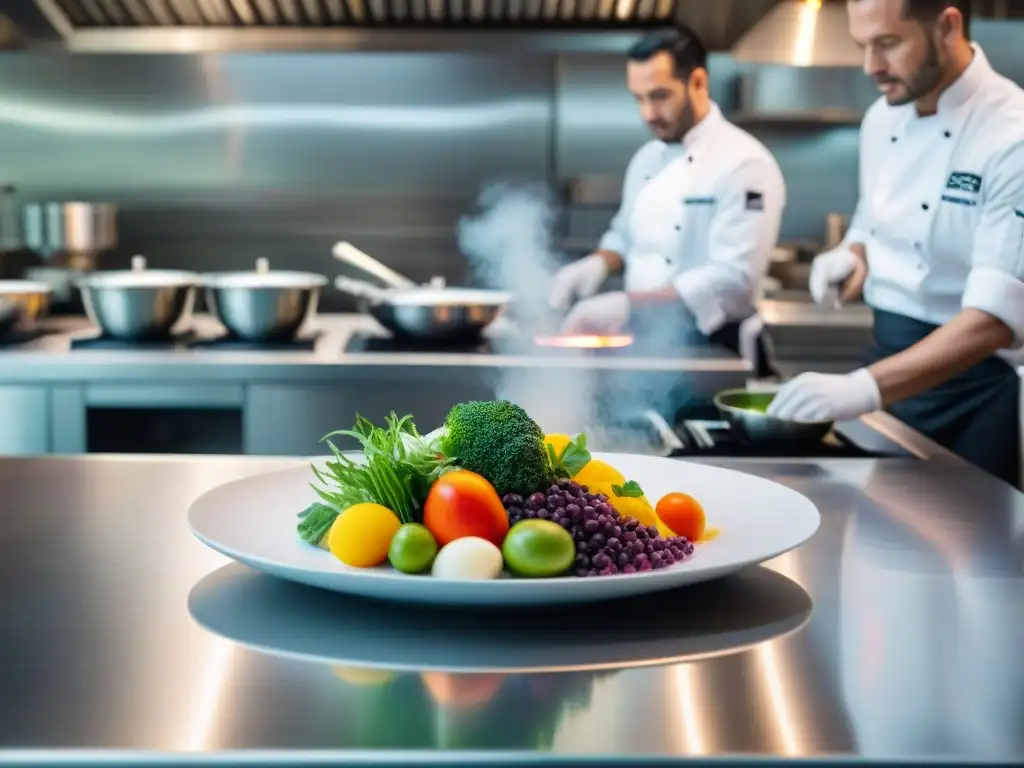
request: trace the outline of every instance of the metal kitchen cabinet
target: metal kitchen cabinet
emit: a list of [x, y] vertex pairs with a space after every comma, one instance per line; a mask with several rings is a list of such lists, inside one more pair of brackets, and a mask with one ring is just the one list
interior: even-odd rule
[[[320, 441], [328, 432], [352, 428], [357, 412], [379, 425], [393, 409], [399, 416], [412, 413], [418, 428], [425, 433], [440, 425], [453, 405], [465, 400], [494, 398], [494, 388], [479, 380], [428, 380], [403, 372], [387, 380], [362, 380], [329, 385], [286, 385], [256, 384], [247, 386], [243, 432], [244, 452], [256, 455], [319, 455], [328, 451]], [[357, 448], [355, 441], [346, 438], [332, 441], [341, 449]]]
[[36, 385], [0, 385], [0, 455], [19, 455], [44, 454], [50, 452], [50, 394], [47, 387]]

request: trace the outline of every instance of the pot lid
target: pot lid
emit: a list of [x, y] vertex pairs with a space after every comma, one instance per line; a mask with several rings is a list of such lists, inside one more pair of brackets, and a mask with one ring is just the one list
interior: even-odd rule
[[137, 255], [132, 258], [131, 270], [96, 271], [82, 276], [77, 282], [80, 287], [91, 288], [117, 288], [136, 289], [185, 286], [197, 284], [198, 273], [179, 270], [146, 269], [146, 259], [142, 256]]
[[404, 289], [390, 289], [383, 292], [384, 298], [387, 303], [394, 305], [503, 305], [510, 302], [511, 297], [510, 293], [495, 290], [466, 288], [435, 288], [427, 286], [420, 288]]
[[216, 288], [266, 289], [313, 288], [326, 286], [328, 282], [326, 277], [317, 273], [270, 269], [268, 259], [260, 258], [256, 262], [254, 270], [248, 271], [204, 273], [200, 278], [203, 284], [209, 287]]
[[0, 295], [28, 294], [41, 293], [48, 294], [52, 292], [52, 288], [45, 283], [36, 281], [22, 280], [0, 280]]

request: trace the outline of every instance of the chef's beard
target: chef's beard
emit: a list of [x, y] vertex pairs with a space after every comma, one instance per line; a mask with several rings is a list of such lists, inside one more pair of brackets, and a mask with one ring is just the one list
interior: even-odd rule
[[662, 131], [660, 124], [651, 124], [649, 127], [657, 138], [666, 143], [677, 143], [681, 142], [685, 135], [693, 128], [696, 123], [695, 114], [692, 102], [688, 98], [682, 109], [680, 116], [671, 127], [666, 126]]
[[900, 83], [904, 87], [905, 95], [901, 97], [887, 100], [890, 106], [901, 106], [915, 102], [926, 96], [938, 87], [942, 80], [943, 74], [943, 66], [938, 47], [933, 40], [928, 39], [928, 49], [925, 59], [917, 71], [908, 81], [897, 78], [875, 78], [877, 83], [881, 84], [891, 82]]

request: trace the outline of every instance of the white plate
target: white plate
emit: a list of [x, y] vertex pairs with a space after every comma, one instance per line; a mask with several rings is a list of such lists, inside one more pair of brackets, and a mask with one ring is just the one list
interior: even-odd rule
[[721, 529], [718, 538], [697, 546], [694, 556], [682, 564], [643, 573], [589, 578], [515, 579], [460, 581], [404, 575], [386, 566], [370, 569], [351, 568], [340, 563], [329, 552], [302, 542], [296, 531], [297, 513], [318, 499], [309, 484], [315, 479], [308, 464], [230, 482], [202, 495], [189, 509], [188, 522], [194, 535], [213, 549], [262, 572], [303, 584], [370, 597], [422, 603], [493, 605], [534, 605], [604, 600], [657, 591], [710, 580], [766, 561], [801, 545], [813, 535], [821, 522], [818, 510], [808, 498], [784, 486], [746, 473], [670, 459], [628, 454], [594, 453], [630, 479], [638, 482], [653, 503], [667, 493], [679, 491], [692, 495], [705, 507], [709, 526]]

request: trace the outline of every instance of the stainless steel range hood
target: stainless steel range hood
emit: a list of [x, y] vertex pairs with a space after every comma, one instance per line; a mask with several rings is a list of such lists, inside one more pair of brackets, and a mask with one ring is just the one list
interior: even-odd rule
[[846, 0], [785, 0], [775, 7], [740, 39], [733, 48], [733, 54], [739, 61], [797, 66], [850, 67], [860, 66], [864, 55], [850, 37]]
[[[490, 49], [508, 44], [529, 50], [580, 51], [622, 51], [639, 31], [684, 21], [698, 31], [712, 50], [727, 50], [776, 0], [508, 0], [5, 0], [16, 23], [28, 18], [27, 36], [36, 41], [50, 41], [76, 51], [190, 52], [232, 50], [332, 49], [355, 50]], [[45, 18], [45, 28], [36, 22]]]

